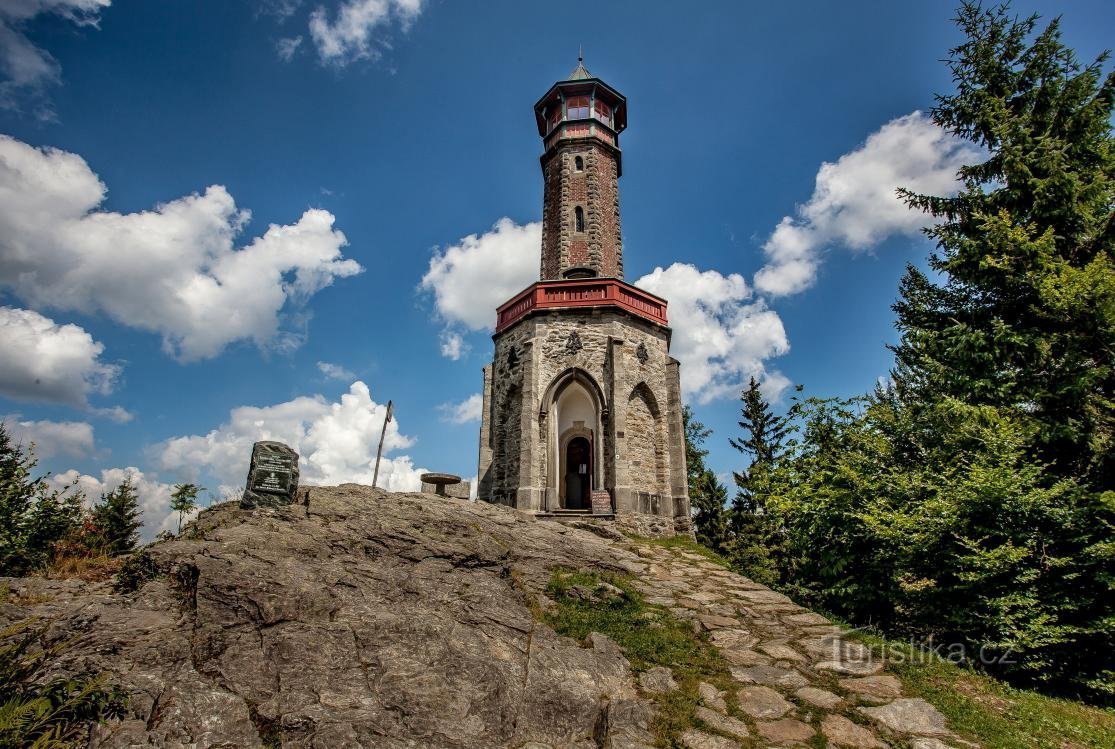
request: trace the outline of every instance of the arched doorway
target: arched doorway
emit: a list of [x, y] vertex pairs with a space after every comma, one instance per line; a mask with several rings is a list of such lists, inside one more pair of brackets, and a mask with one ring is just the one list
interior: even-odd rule
[[592, 447], [588, 438], [581, 436], [575, 436], [566, 444], [564, 466], [565, 472], [563, 506], [568, 509], [586, 509], [591, 506], [589, 501], [593, 473], [592, 460]]
[[593, 378], [583, 370], [570, 368], [553, 379], [543, 395], [541, 418], [545, 421], [546, 459], [546, 510], [591, 508], [591, 492], [604, 486], [602, 446], [605, 440], [601, 430], [606, 418], [603, 395]]

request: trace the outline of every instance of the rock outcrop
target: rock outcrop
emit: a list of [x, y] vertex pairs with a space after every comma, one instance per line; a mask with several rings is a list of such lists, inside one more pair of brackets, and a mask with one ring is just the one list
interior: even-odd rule
[[51, 636], [71, 640], [60, 664], [61, 669], [106, 672], [130, 693], [130, 718], [99, 729], [94, 746], [238, 747], [279, 746], [310, 747], [371, 747], [623, 746], [647, 742], [651, 704], [639, 697], [629, 665], [613, 642], [596, 636], [588, 649], [534, 621], [525, 590], [542, 590], [556, 566], [623, 572], [642, 569], [635, 556], [590, 532], [534, 520], [499, 507], [426, 495], [389, 494], [360, 485], [303, 489], [303, 504], [245, 511], [230, 503], [201, 513], [189, 538], [156, 544], [148, 550], [161, 574], [132, 593], [114, 593], [110, 585], [30, 578], [6, 581], [18, 600], [41, 602], [27, 608], [8, 603], [0, 608], [4, 624], [33, 615], [53, 620]]
[[597, 525], [567, 526], [496, 506], [425, 494], [391, 494], [357, 485], [300, 489], [298, 505], [241, 510], [234, 502], [206, 510], [180, 539], [154, 544], [145, 553], [140, 584], [131, 592], [114, 592], [112, 585], [27, 578], [0, 581], [11, 593], [0, 607], [0, 627], [33, 616], [50, 621], [49, 637], [70, 642], [57, 666], [60, 673], [103, 672], [130, 693], [129, 715], [95, 729], [93, 747], [450, 747], [556, 749], [560, 747], [649, 748], [656, 699], [678, 688], [673, 673], [661, 666], [636, 675], [617, 644], [595, 632], [583, 643], [559, 636], [535, 617], [554, 569], [633, 574], [649, 605], [663, 606], [706, 633], [731, 670], [732, 689], [701, 683], [694, 726], [675, 738], [688, 747], [795, 746], [824, 740], [835, 746], [972, 746], [950, 733], [942, 715], [922, 700], [903, 697], [901, 686], [863, 646], [844, 639], [839, 628], [781, 595], [689, 552], [633, 541]]

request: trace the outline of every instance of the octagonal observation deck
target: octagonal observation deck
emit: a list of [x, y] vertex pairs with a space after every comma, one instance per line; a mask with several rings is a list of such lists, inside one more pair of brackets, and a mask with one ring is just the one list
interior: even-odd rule
[[668, 327], [666, 300], [615, 278], [590, 278], [580, 279], [535, 282], [497, 309], [496, 336], [522, 319], [534, 313], [562, 309], [613, 308], [633, 315], [664, 327]]

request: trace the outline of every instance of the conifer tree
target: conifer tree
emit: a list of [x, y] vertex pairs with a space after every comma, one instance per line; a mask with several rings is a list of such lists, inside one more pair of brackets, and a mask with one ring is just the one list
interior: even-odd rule
[[787, 419], [774, 414], [756, 379], [752, 376], [747, 389], [741, 393], [742, 406], [739, 424], [744, 433], [741, 437], [728, 440], [731, 446], [750, 458], [750, 464], [745, 470], [733, 473], [738, 492], [733, 504], [732, 526], [738, 530], [744, 514], [762, 512], [764, 508], [764, 499], [769, 490], [769, 476], [776, 460], [781, 454], [789, 429]]
[[138, 531], [141, 526], [138, 497], [130, 476], [115, 489], [103, 495], [93, 512], [93, 522], [97, 529], [106, 553], [114, 555], [125, 554], [135, 549], [138, 541]]
[[683, 421], [685, 437], [686, 460], [690, 501], [697, 538], [701, 543], [714, 549], [719, 548], [725, 540], [726, 530], [726, 491], [716, 478], [715, 474], [705, 466], [704, 459], [709, 450], [703, 449], [703, 444], [712, 433], [705, 425], [695, 419], [689, 406], [685, 405], [683, 409]]
[[902, 336], [896, 352], [896, 386], [909, 406], [954, 398], [970, 405], [1014, 408], [1036, 428], [1035, 455], [1061, 475], [1086, 479], [1094, 488], [1111, 489], [1115, 468], [1115, 160], [1110, 121], [1115, 94], [1115, 72], [1104, 73], [1106, 53], [1087, 65], [1079, 64], [1073, 51], [1062, 43], [1058, 18], [1034, 37], [1038, 17], [1014, 18], [1004, 5], [989, 10], [965, 1], [956, 19], [966, 38], [947, 58], [957, 90], [938, 97], [932, 120], [949, 132], [979, 145], [987, 158], [960, 170], [964, 188], [956, 197], [904, 194], [910, 205], [924, 210], [942, 222], [926, 231], [938, 244], [929, 266], [946, 280], [938, 283], [911, 265], [906, 272], [895, 307]]
[[81, 495], [75, 492], [52, 490], [43, 477], [33, 477], [37, 462], [31, 445], [26, 448], [12, 442], [2, 422], [0, 422], [0, 575], [16, 576], [26, 574], [45, 566], [52, 559], [55, 544], [77, 529], [82, 517]]

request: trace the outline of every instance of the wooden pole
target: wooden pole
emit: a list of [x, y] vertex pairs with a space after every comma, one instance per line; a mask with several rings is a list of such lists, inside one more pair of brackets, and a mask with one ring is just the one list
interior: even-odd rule
[[374, 488], [378, 480], [378, 475], [382, 451], [387, 425], [392, 420], [393, 404], [389, 399], [387, 406], [386, 415], [381, 432], [375, 465], [373, 479], [373, 486]]

